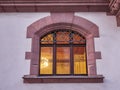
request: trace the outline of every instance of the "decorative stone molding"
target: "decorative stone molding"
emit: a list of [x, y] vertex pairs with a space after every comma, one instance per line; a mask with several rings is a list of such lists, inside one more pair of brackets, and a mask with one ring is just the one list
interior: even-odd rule
[[91, 11], [94, 12], [92, 11], [97, 12], [104, 12], [109, 11], [109, 4], [108, 0], [0, 0], [0, 12], [68, 12], [73, 11], [71, 12], [80, 11], [89, 11], [87, 12]]
[[32, 53], [30, 52], [26, 52], [25, 55], [25, 59], [31, 59], [32, 55]]
[[32, 75], [27, 75], [23, 78], [25, 79], [24, 82], [25, 83], [102, 83], [103, 81], [103, 79], [104, 77], [100, 75], [94, 76], [74, 76], [76, 77], [72, 76], [62, 76], [64, 77], [60, 76], [59, 77], [57, 76], [45, 76], [39, 77]]
[[120, 22], [118, 17], [120, 16], [120, 0], [0, 0], [0, 12], [111, 12], [108, 14], [116, 15], [118, 26], [120, 26], [119, 23]]
[[95, 52], [95, 58], [98, 59], [102, 59], [101, 52]]
[[116, 16], [117, 24], [117, 26], [120, 26], [120, 0], [110, 0], [110, 5], [109, 3], [110, 11], [111, 14]]
[[118, 15], [117, 17], [116, 15], [117, 25], [118, 26], [120, 26], [120, 15]]
[[110, 10], [111, 14], [116, 15], [118, 15], [120, 10], [120, 0], [110, 0], [110, 2], [109, 6], [111, 11]]
[[[31, 53], [27, 53], [26, 56], [26, 58], [30, 59], [31, 57], [30, 73], [30, 78], [28, 78], [29, 76], [24, 76], [24, 82], [28, 82], [30, 80], [32, 74], [32, 76], [40, 77], [39, 76], [39, 49], [40, 45], [39, 42], [39, 38], [40, 38], [46, 34], [52, 31], [62, 29], [67, 29], [78, 32], [86, 38], [86, 43], [87, 59], [87, 64], [88, 72], [88, 76], [96, 76], [97, 78], [96, 67], [96, 59], [100, 58], [100, 52], [96, 53], [95, 50], [94, 43], [94, 39], [95, 37], [99, 37], [99, 29], [97, 25], [81, 17], [75, 16], [74, 17], [74, 13], [51, 13], [51, 15], [47, 17], [41, 19], [35, 22], [29, 26], [28, 25], [27, 32], [27, 38], [32, 38], [32, 49]], [[101, 83], [101, 79], [103, 83], [103, 76], [102, 76], [100, 81]], [[40, 80], [40, 78], [37, 79]], [[31, 80], [35, 81], [32, 79], [31, 79]], [[84, 80], [87, 81], [87, 80], [88, 79]], [[98, 81], [99, 83], [99, 78]], [[52, 80], [51, 78], [50, 80]], [[28, 81], [26, 81], [27, 79]], [[41, 80], [40, 82], [42, 82]]]

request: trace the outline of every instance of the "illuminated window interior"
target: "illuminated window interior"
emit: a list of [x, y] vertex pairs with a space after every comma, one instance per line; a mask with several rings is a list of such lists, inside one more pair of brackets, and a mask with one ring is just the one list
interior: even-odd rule
[[87, 66], [86, 49], [86, 41], [84, 37], [80, 34], [76, 32], [68, 30], [56, 30], [58, 31], [51, 32], [44, 36], [40, 38], [40, 69], [39, 74], [42, 75], [87, 75]]

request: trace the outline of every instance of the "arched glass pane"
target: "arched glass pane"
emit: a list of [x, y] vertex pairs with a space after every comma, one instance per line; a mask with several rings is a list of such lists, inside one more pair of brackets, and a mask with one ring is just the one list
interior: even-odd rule
[[60, 31], [56, 33], [56, 38], [57, 44], [69, 44], [70, 38], [70, 32], [66, 31]]
[[53, 34], [48, 34], [45, 36], [41, 39], [41, 44], [53, 44]]
[[42, 37], [41, 40], [41, 44], [54, 44], [52, 43], [61, 44], [71, 44], [69, 43], [78, 44], [85, 44], [86, 42], [85, 38], [79, 34], [75, 32], [69, 31], [63, 31], [62, 30], [58, 31], [56, 33], [56, 31], [46, 35], [47, 36]]
[[73, 44], [85, 44], [85, 39], [77, 33], [73, 33]]

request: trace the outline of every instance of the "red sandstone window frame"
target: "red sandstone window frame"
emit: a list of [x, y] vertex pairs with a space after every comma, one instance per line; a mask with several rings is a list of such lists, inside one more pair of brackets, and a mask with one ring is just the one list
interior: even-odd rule
[[[51, 15], [47, 17], [41, 19], [35, 22], [29, 26], [28, 25], [27, 32], [27, 38], [32, 38], [32, 47], [31, 52], [26, 52], [26, 59], [31, 59], [30, 70], [30, 75], [25, 75], [23, 78], [25, 83], [94, 83], [103, 82], [103, 78], [105, 78], [101, 75], [97, 75], [96, 68], [96, 59], [101, 59], [101, 53], [99, 52], [95, 52], [94, 42], [94, 38], [99, 37], [99, 29], [97, 25], [85, 19], [74, 15], [74, 13], [51, 13]], [[58, 30], [59, 29], [68, 29], [79, 33], [85, 37], [86, 39], [86, 44], [87, 58], [87, 62], [88, 76], [39, 76], [39, 46], [39, 38], [48, 33], [54, 30]]]

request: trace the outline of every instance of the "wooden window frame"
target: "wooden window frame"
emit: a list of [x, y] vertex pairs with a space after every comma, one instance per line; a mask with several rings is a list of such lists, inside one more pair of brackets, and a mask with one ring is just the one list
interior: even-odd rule
[[[52, 75], [57, 76], [71, 76], [69, 75], [78, 76], [85, 76], [89, 74], [87, 72], [88, 72], [87, 67], [87, 60], [84, 62], [86, 62], [86, 74], [74, 74], [74, 61], [73, 57], [74, 59], [73, 48], [76, 47], [84, 47], [85, 48], [85, 52], [86, 54], [86, 40], [83, 36], [76, 32], [74, 32], [70, 30], [55, 30], [52, 32], [50, 32], [44, 36], [40, 38], [40, 54], [41, 56], [41, 47], [53, 47], [53, 74], [40, 74], [40, 71], [39, 74], [41, 76], [54, 76]], [[56, 61], [57, 63], [56, 59], [57, 47], [69, 47], [70, 51], [70, 74], [56, 74], [56, 66], [57, 68]], [[69, 35], [69, 41], [66, 41], [69, 43], [65, 44], [60, 44], [56, 42], [60, 42], [56, 40], [56, 36], [57, 37], [55, 33], [56, 32], [70, 32]], [[47, 44], [42, 44], [43, 40], [42, 42], [41, 39], [47, 36], [47, 35], [51, 34], [53, 35], [53, 41], [52, 42], [54, 43], [51, 44], [47, 43], [49, 44], [45, 43]], [[71, 35], [75, 34], [76, 36], [76, 34], [83, 39], [84, 39], [84, 41], [85, 43], [80, 43], [80, 40], [79, 42], [80, 44], [73, 43], [75, 42], [73, 41], [72, 40], [70, 35], [73, 34]], [[87, 55], [84, 57], [87, 59]]]
[[[32, 38], [32, 47], [31, 52], [26, 52], [26, 59], [31, 59], [30, 68], [30, 75], [26, 75], [23, 77], [24, 81], [24, 83], [99, 83], [103, 82], [103, 78], [105, 78], [101, 75], [97, 75], [96, 68], [96, 59], [101, 59], [101, 53], [99, 52], [95, 52], [94, 42], [94, 38], [97, 37], [99, 37], [99, 29], [97, 25], [81, 17], [75, 16], [74, 13], [51, 13], [51, 15], [47, 17], [41, 19], [35, 22], [29, 26], [28, 25], [27, 34], [27, 38]], [[88, 76], [39, 76], [39, 41], [39, 37], [46, 35], [48, 33], [54, 31], [52, 30], [57, 30], [60, 29], [68, 29], [79, 33], [86, 38], [86, 44], [87, 62]]]

